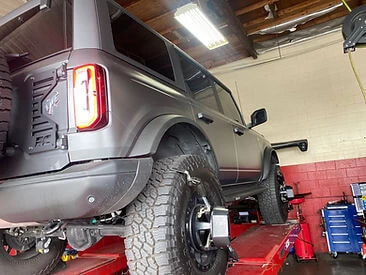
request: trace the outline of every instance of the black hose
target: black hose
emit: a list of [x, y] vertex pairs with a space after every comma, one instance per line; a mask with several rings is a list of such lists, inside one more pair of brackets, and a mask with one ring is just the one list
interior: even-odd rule
[[315, 246], [310, 242], [305, 240], [299, 237], [297, 237], [300, 241], [304, 241], [303, 242], [308, 244], [312, 246]]

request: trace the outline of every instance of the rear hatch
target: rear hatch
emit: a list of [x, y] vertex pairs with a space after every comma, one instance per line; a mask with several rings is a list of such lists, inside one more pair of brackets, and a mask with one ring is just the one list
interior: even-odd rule
[[52, 0], [50, 6], [40, 6], [38, 1], [31, 1], [0, 20], [0, 50], [6, 54], [11, 73], [12, 87], [12, 101], [6, 154], [0, 161], [0, 178], [3, 179], [59, 170], [66, 166], [69, 162], [67, 150], [67, 142], [65, 138], [68, 128], [68, 84], [66, 66], [72, 47], [72, 1], [64, 0]]

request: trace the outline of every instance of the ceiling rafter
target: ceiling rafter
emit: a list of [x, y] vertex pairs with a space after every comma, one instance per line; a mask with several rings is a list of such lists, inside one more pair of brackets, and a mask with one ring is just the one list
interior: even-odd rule
[[[207, 51], [204, 46], [200, 45], [196, 45], [189, 48], [189, 55], [207, 68], [210, 68], [222, 65], [239, 59], [243, 57], [242, 49], [242, 45], [239, 40], [235, 39], [233, 43], [225, 47], [217, 48], [215, 52], [211, 51]], [[187, 50], [184, 47], [183, 50]]]
[[120, 5], [126, 8], [135, 4], [139, 2], [141, 0], [115, 0], [115, 2], [116, 2]]
[[[307, 11], [312, 7], [315, 11], [319, 11], [323, 6], [328, 7], [335, 3], [338, 4], [341, 2], [338, 0], [331, 0], [332, 2], [328, 0], [316, 0], [314, 1], [305, 1], [293, 6], [288, 7], [284, 9], [280, 9], [278, 12], [279, 19], [277, 19], [277, 21], [281, 21], [283, 23], [282, 21], [285, 21], [291, 16], [295, 16], [296, 18], [300, 17], [300, 14], [308, 13]], [[271, 23], [276, 20], [274, 20], [275, 19], [266, 19], [264, 15], [262, 16], [256, 18], [256, 19], [243, 23], [243, 27], [249, 28], [255, 25], [262, 24], [267, 24]], [[322, 6], [321, 4], [320, 2], [322, 2]]]
[[[325, 23], [332, 20], [346, 16], [349, 12], [345, 9], [337, 9], [335, 12], [321, 16], [303, 24], [299, 25], [296, 27], [297, 31], [307, 29], [314, 26]], [[279, 34], [253, 35], [251, 36], [253, 41], [256, 42], [261, 42], [281, 37], [288, 34], [288, 32], [284, 32], [284, 33]], [[351, 7], [352, 7], [356, 6], [359, 1], [358, 0], [354, 0], [349, 3]], [[366, 3], [366, 0], [362, 0], [361, 3]]]
[[[222, 13], [221, 17], [226, 19], [226, 23], [230, 26], [232, 30], [238, 37], [240, 41], [241, 41], [246, 52], [244, 55], [249, 55], [256, 59], [257, 54], [254, 48], [253, 43], [247, 35], [242, 25], [231, 8], [228, 2], [220, 0], [211, 0], [216, 9]], [[172, 18], [174, 17], [175, 10], [171, 10], [160, 15], [145, 22], [146, 23], [161, 34], [165, 36], [169, 33], [183, 27], [177, 22], [172, 22]], [[170, 25], [165, 23], [170, 22]], [[168, 25], [170, 26], [165, 26], [165, 24]]]
[[262, 0], [253, 4], [246, 6], [235, 11], [236, 16], [242, 15], [243, 14], [248, 13], [257, 9], [262, 8], [266, 5], [269, 4], [267, 5], [273, 4], [279, 1], [280, 0]]
[[254, 48], [253, 43], [253, 42], [248, 36], [241, 23], [235, 14], [235, 13], [227, 1], [219, 0], [211, 0], [212, 5], [214, 6], [215, 10], [221, 13], [220, 15], [221, 17], [226, 19], [226, 22], [231, 29], [236, 35], [239, 40], [243, 45], [244, 48], [249, 54], [251, 56], [255, 59], [257, 58], [257, 53]]
[[[341, 2], [338, 0], [326, 1], [320, 1], [320, 3], [309, 2], [305, 3], [301, 3], [297, 5], [278, 11], [278, 18], [272, 19], [259, 18], [243, 24], [245, 30], [247, 30], [248, 34], [252, 34], [260, 30], [278, 25], [301, 17], [324, 9], [334, 6]], [[339, 8], [344, 8], [343, 6]]]
[[175, 12], [176, 12], [175, 10], [172, 10], [165, 12], [157, 16], [145, 21], [145, 23], [150, 24], [154, 24], [154, 23], [159, 21], [162, 20], [167, 19], [165, 18], [173, 17]]
[[[133, 14], [145, 22], [153, 29], [168, 39], [181, 48], [198, 61], [209, 68], [221, 65], [256, 54], [252, 41], [258, 43], [279, 38], [288, 35], [290, 31], [285, 31], [279, 34], [269, 34], [263, 35], [255, 34], [257, 31], [278, 25], [327, 8], [335, 5], [341, 3], [341, 0], [114, 0]], [[196, 2], [200, 1], [201, 7], [228, 40], [229, 44], [223, 47], [210, 51], [189, 33], [184, 28], [179, 22], [174, 19], [174, 14], [177, 8], [189, 2]], [[330, 12], [303, 24], [298, 25], [295, 32], [315, 26], [346, 15], [347, 11], [344, 7], [340, 7]], [[349, 5], [353, 8], [366, 3], [366, 0], [346, 0]], [[270, 10], [274, 18], [269, 19], [265, 19], [268, 15], [268, 10]], [[262, 48], [272, 44], [270, 43], [263, 43]], [[289, 36], [302, 38], [301, 33], [299, 35]], [[265, 10], [265, 5], [268, 5], [269, 9]], [[307, 32], [302, 32], [305, 37]]]
[[[310, 21], [304, 24], [296, 26], [296, 31], [298, 31], [306, 29], [314, 26], [320, 24], [327, 22], [331, 20], [339, 18], [344, 16], [348, 14], [348, 11], [346, 11], [340, 10], [336, 12], [329, 15], [325, 15]], [[277, 39], [290, 33], [289, 32], [289, 31], [278, 34], [271, 34], [259, 35], [259, 34], [251, 36], [254, 42], [261, 42], [273, 39]]]

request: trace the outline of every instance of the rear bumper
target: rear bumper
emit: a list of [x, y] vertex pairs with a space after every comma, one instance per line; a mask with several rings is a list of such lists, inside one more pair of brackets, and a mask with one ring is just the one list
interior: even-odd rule
[[0, 184], [0, 219], [10, 222], [16, 223], [23, 222], [46, 221], [52, 219], [73, 219], [97, 216], [115, 211], [124, 207], [134, 200], [143, 189], [147, 182], [151, 172], [153, 161], [151, 158], [142, 158], [138, 159], [120, 159], [100, 161], [74, 165], [59, 172], [45, 175], [8, 180]]

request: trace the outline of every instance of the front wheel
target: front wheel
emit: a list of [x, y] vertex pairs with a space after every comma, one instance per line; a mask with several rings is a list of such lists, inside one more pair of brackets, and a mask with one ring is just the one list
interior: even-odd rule
[[42, 254], [36, 251], [36, 239], [31, 237], [15, 237], [6, 233], [5, 231], [0, 231], [0, 275], [43, 275], [50, 274], [52, 271], [60, 261], [65, 248], [65, 241], [62, 241], [56, 238], [52, 238], [48, 253]]
[[[127, 231], [127, 236], [125, 240], [126, 253], [130, 274], [225, 274], [228, 259], [227, 250], [215, 248], [211, 240], [211, 230], [206, 226], [211, 214], [203, 211], [207, 202], [213, 207], [223, 205], [219, 183], [216, 176], [210, 169], [205, 160], [197, 156], [183, 155], [159, 160], [154, 165], [151, 177], [145, 189], [127, 209], [126, 227]], [[194, 179], [190, 183], [187, 175]]]
[[262, 184], [266, 187], [266, 190], [258, 195], [259, 206], [262, 217], [267, 224], [280, 224], [285, 223], [288, 217], [288, 201], [285, 195], [286, 191], [286, 188], [283, 175], [279, 167], [276, 163], [272, 163], [271, 170], [269, 176]]

